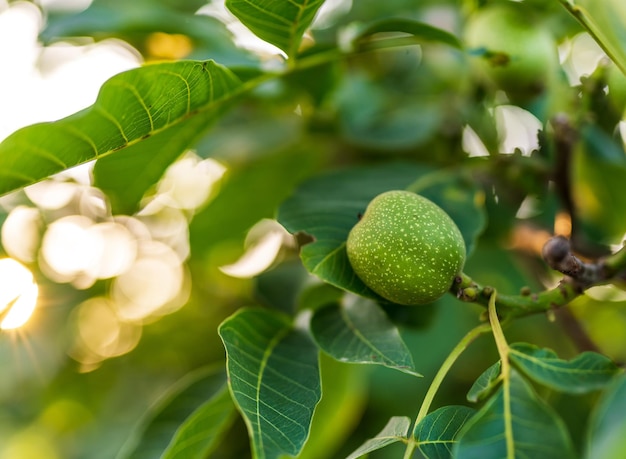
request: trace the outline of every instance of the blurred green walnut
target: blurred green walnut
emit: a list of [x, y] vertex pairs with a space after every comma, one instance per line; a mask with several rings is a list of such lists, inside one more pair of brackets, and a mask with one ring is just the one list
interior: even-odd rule
[[404, 305], [414, 305], [430, 303], [439, 298], [449, 290], [455, 277], [461, 273], [466, 257], [466, 247], [459, 229], [446, 212], [429, 200], [415, 193], [399, 190], [383, 192], [371, 201], [361, 219], [350, 231], [347, 241], [347, 252], [349, 260], [356, 274], [369, 288], [387, 300]]
[[543, 92], [559, 65], [557, 47], [554, 39], [548, 30], [530, 18], [528, 8], [512, 2], [502, 2], [482, 8], [469, 17], [465, 31], [465, 41], [468, 48], [480, 54], [475, 60], [476, 69], [480, 78], [493, 87], [503, 90], [514, 102], [531, 99]]

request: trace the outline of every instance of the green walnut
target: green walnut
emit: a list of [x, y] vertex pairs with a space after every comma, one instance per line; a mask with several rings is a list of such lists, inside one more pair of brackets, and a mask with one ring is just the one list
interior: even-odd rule
[[466, 257], [466, 247], [458, 227], [445, 211], [431, 201], [417, 194], [408, 191], [395, 190], [381, 193], [371, 201], [362, 217], [350, 231], [347, 241], [347, 252], [349, 260], [356, 274], [369, 288], [384, 298], [395, 303], [406, 305], [426, 304], [436, 300], [448, 291], [457, 275], [461, 273]]

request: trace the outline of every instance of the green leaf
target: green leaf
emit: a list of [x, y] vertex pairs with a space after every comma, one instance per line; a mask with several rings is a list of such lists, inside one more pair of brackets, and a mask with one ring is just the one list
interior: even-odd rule
[[413, 186], [440, 206], [458, 223], [469, 251], [473, 247], [475, 239], [483, 228], [485, 219], [481, 192], [462, 178], [458, 178], [453, 174], [433, 173], [434, 179], [429, 179], [432, 169], [428, 166], [411, 163], [389, 163], [372, 167], [364, 167], [332, 172], [305, 182], [279, 209], [278, 220], [292, 233], [304, 232], [313, 237], [314, 241], [302, 247], [300, 254], [305, 267], [313, 274], [333, 285], [360, 295], [380, 300], [379, 296], [366, 287], [350, 267], [344, 244], [349, 232], [372, 199], [382, 192], [393, 189], [406, 189]]
[[255, 277], [255, 297], [262, 304], [290, 315], [294, 315], [298, 309], [299, 298], [303, 289], [311, 277], [298, 259], [293, 258], [277, 265]]
[[76, 165], [107, 156], [114, 153], [123, 154], [119, 151], [166, 131], [196, 116], [210, 118], [215, 109], [234, 96], [240, 86], [239, 80], [227, 69], [211, 61], [180, 61], [173, 63], [155, 64], [121, 73], [108, 80], [102, 87], [94, 105], [75, 114], [56, 122], [36, 124], [16, 131], [0, 144], [0, 195], [25, 186]]
[[209, 455], [222, 439], [222, 435], [234, 420], [235, 408], [227, 386], [225, 385], [222, 390], [211, 399], [198, 408], [178, 429], [170, 444], [160, 457], [162, 459], [203, 459], [210, 456]]
[[489, 396], [500, 382], [499, 377], [501, 370], [501, 364], [499, 360], [482, 373], [474, 383], [467, 394], [467, 400], [471, 402], [477, 402], [482, 400]]
[[363, 298], [350, 296], [341, 303], [327, 306], [315, 311], [310, 323], [311, 332], [319, 347], [334, 358], [342, 362], [376, 364], [396, 369], [417, 376], [422, 376], [416, 372], [411, 353], [402, 339], [397, 328], [391, 323], [385, 314], [375, 302]]
[[624, 414], [626, 410], [626, 378], [622, 373], [619, 377], [615, 378], [608, 390], [603, 394], [591, 416], [588, 434], [588, 441], [585, 455], [585, 459], [614, 459], [623, 456], [626, 446], [626, 418]]
[[368, 24], [362, 26], [355, 37], [355, 42], [361, 42], [366, 38], [377, 33], [399, 32], [411, 35], [421, 40], [437, 42], [449, 45], [460, 50], [462, 46], [457, 37], [446, 31], [428, 24], [408, 19], [400, 18], [393, 18], [391, 19], [386, 19]]
[[311, 282], [303, 288], [298, 299], [298, 309], [301, 310], [309, 309], [314, 311], [322, 307], [337, 303], [341, 301], [345, 294], [343, 290], [337, 288], [327, 283], [315, 279], [317, 282]]
[[383, 429], [374, 437], [368, 440], [362, 445], [349, 455], [347, 459], [355, 459], [363, 456], [368, 453], [378, 450], [399, 441], [406, 441], [411, 424], [411, 420], [407, 417], [396, 416], [391, 418]]
[[278, 312], [257, 308], [244, 308], [224, 321], [218, 329], [226, 350], [229, 384], [234, 400], [247, 425], [255, 458], [262, 459], [278, 458], [283, 454], [297, 455], [307, 439], [314, 410], [321, 397], [320, 376], [317, 348], [306, 333], [294, 327], [289, 317]]
[[271, 0], [226, 0], [226, 6], [237, 18], [257, 36], [281, 49], [291, 58], [296, 54], [304, 33], [312, 22], [318, 10], [325, 0], [293, 0], [284, 2]]
[[[198, 440], [188, 445], [189, 449], [185, 450], [189, 458], [202, 457], [201, 452], [208, 452], [218, 442], [223, 431], [229, 426], [235, 412], [233, 403], [229, 396], [226, 380], [226, 374], [223, 368], [209, 367], [189, 374], [168, 390], [157, 404], [147, 412], [117, 455], [117, 459], [151, 459], [162, 458], [165, 451], [183, 446], [187, 440]], [[177, 456], [164, 456], [172, 458]], [[196, 438], [194, 433], [199, 433]]]
[[391, 150], [408, 150], [425, 143], [436, 135], [443, 120], [444, 113], [440, 105], [423, 97], [412, 97], [396, 89], [386, 88], [370, 75], [356, 72], [341, 80], [334, 97], [341, 125], [342, 134], [351, 143], [369, 150], [376, 149], [383, 152]]
[[454, 450], [454, 458], [459, 459], [523, 458], [544, 459], [566, 459], [575, 457], [573, 447], [563, 422], [552, 409], [535, 394], [533, 390], [515, 370], [511, 370], [510, 379], [510, 391], [507, 395], [505, 384], [489, 399], [478, 413], [470, 419], [461, 432]]
[[414, 437], [417, 443], [417, 447], [426, 459], [436, 458], [437, 459], [452, 459], [452, 449], [457, 440], [460, 431], [465, 424], [477, 411], [473, 409], [465, 406], [446, 406], [429, 413], [416, 427], [414, 433]]
[[93, 173], [94, 177], [94, 185], [101, 189], [107, 196], [111, 204], [113, 214], [132, 214], [137, 211], [140, 203], [144, 195], [161, 177], [170, 164], [178, 158], [186, 149], [190, 147], [206, 127], [212, 122], [215, 115], [210, 117], [206, 116], [196, 116], [159, 134], [148, 138], [125, 149], [123, 153], [104, 157], [96, 162]]
[[622, 0], [604, 0], [601, 2], [594, 0], [567, 0], [572, 6], [576, 16], [581, 22], [589, 27], [600, 44], [620, 68], [625, 75], [626, 73], [626, 29], [623, 24], [626, 24], [626, 10]]
[[610, 359], [600, 354], [592, 352], [583, 352], [570, 361], [559, 359], [555, 352], [549, 349], [543, 349], [527, 343], [515, 343], [510, 346], [510, 359], [522, 372], [537, 382], [558, 391], [575, 394], [580, 394], [604, 388], [609, 384], [619, 369]]

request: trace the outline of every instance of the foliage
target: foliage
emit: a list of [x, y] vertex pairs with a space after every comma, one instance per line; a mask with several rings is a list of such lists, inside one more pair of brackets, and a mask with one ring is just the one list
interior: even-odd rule
[[[46, 389], [21, 374], [5, 378], [0, 395], [4, 407], [0, 433], [11, 439], [4, 455], [55, 438], [48, 457], [189, 458], [214, 457], [300, 457], [547, 458], [613, 458], [623, 450], [625, 384], [620, 362], [626, 360], [623, 289], [626, 278], [626, 250], [619, 247], [625, 228], [626, 200], [620, 190], [626, 167], [623, 96], [613, 83], [626, 72], [625, 8], [620, 1], [522, 1], [514, 5], [526, 19], [515, 22], [515, 47], [505, 50], [468, 46], [467, 25], [490, 9], [497, 12], [507, 0], [473, 2], [345, 1], [328, 14], [331, 1], [226, 0], [231, 18], [275, 50], [273, 54], [241, 48], [222, 19], [195, 13], [205, 2], [130, 2], [96, 0], [82, 12], [50, 12], [40, 38], [47, 43], [79, 36], [126, 39], [149, 60], [162, 57], [154, 49], [154, 36], [184, 39], [181, 54], [116, 75], [104, 83], [93, 105], [63, 119], [24, 127], [0, 142], [0, 184], [2, 221], [26, 210], [37, 221], [37, 255], [26, 261], [50, 304], [33, 329], [37, 345], [48, 352]], [[394, 188], [425, 195], [447, 212], [459, 227], [467, 248], [468, 262], [445, 296], [432, 304], [412, 307], [393, 304], [371, 291], [352, 270], [345, 249], [347, 235], [372, 198]], [[44, 259], [42, 242], [56, 223], [72, 213], [87, 216], [80, 193], [63, 209], [38, 208], [30, 193], [37, 182], [60, 185], [72, 181], [59, 174], [84, 163], [93, 167], [91, 192], [102, 198], [102, 208], [88, 218], [134, 230], [137, 254], [176, 254], [185, 262], [156, 282], [180, 278], [180, 290], [155, 311], [139, 317], [117, 307], [122, 275], [55, 277]], [[207, 159], [223, 173], [197, 205], [170, 207], [164, 195], [172, 169]], [[602, 55], [589, 74], [577, 74], [576, 38], [588, 33]], [[104, 343], [97, 359], [89, 361], [79, 339], [84, 325]], [[234, 275], [234, 265], [270, 246], [257, 271]], [[544, 53], [524, 45], [524, 31], [540, 30], [552, 47]], [[558, 47], [564, 56], [560, 64], [545, 62], [540, 83], [525, 64], [556, 56]], [[0, 356], [4, 362], [12, 344], [1, 335]], [[189, 189], [209, 186], [188, 176]], [[511, 147], [515, 129], [528, 135]], [[153, 228], [176, 228], [160, 239]], [[19, 259], [3, 238], [3, 252]], [[107, 335], [106, 323], [115, 323], [116, 336]], [[522, 92], [516, 82], [533, 80]], [[545, 244], [554, 232], [565, 236]], [[509, 30], [507, 22], [493, 30]]]

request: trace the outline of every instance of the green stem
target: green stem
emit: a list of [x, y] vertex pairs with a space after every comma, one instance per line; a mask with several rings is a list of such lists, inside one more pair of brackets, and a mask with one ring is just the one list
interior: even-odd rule
[[[582, 293], [581, 289], [574, 283], [564, 279], [557, 287], [537, 293], [526, 295], [498, 295], [496, 305], [501, 314], [507, 317], [521, 317], [558, 308], [567, 304]], [[487, 307], [489, 303], [493, 289], [474, 282], [470, 277], [463, 273], [458, 278], [450, 290], [459, 300], [477, 303]], [[465, 294], [466, 290], [471, 291], [471, 295]], [[478, 294], [474, 294], [477, 290]]]
[[507, 459], [515, 459], [510, 408], [511, 407], [510, 378], [509, 347], [505, 337], [497, 314], [496, 305], [496, 292], [494, 291], [490, 297], [488, 307], [489, 319], [500, 358], [501, 364], [501, 372], [500, 377], [503, 383], [503, 395], [504, 413], [505, 435], [507, 455]]
[[454, 363], [463, 352], [478, 336], [491, 330], [491, 325], [484, 323], [474, 328], [467, 333], [452, 350], [445, 360], [436, 374], [425, 396], [410, 433], [410, 437], [405, 451], [404, 458], [409, 459], [411, 458], [417, 445], [413, 436], [415, 429], [428, 413], [435, 396], [443, 380]]
[[598, 44], [621, 71], [626, 76], [626, 63], [618, 55], [609, 43], [602, 39], [603, 32], [597, 28], [593, 22], [587, 20], [588, 16], [589, 16], [585, 9], [573, 3], [572, 0], [558, 0], [570, 14], [576, 19]]

